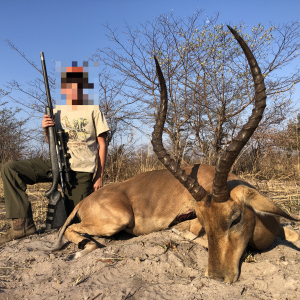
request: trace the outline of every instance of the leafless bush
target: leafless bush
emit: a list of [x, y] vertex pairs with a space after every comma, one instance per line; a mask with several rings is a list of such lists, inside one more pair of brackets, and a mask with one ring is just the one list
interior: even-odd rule
[[267, 149], [262, 153], [260, 153], [253, 151], [246, 151], [241, 155], [239, 159], [234, 166], [233, 173], [238, 174], [251, 175], [251, 176], [261, 180], [269, 180], [273, 179], [282, 180], [300, 180], [300, 173], [298, 161], [298, 154], [295, 150], [294, 154], [289, 151], [274, 147], [272, 149], [271, 147]]
[[249, 145], [245, 148], [233, 167], [233, 172], [238, 173], [250, 174], [260, 179], [298, 180], [300, 179], [300, 169], [299, 134], [297, 120], [291, 120], [286, 127], [281, 130], [273, 129], [275, 128], [268, 129], [255, 133], [253, 138]]
[[153, 154], [150, 150], [149, 146], [143, 146], [136, 148], [122, 144], [122, 145], [111, 146], [109, 150], [105, 168], [106, 178], [107, 182], [114, 182], [123, 181], [136, 175], [144, 172], [164, 168], [158, 160], [155, 154]]
[[[20, 159], [26, 155], [26, 151], [27, 149], [26, 144], [29, 139], [29, 133], [25, 126], [29, 119], [18, 119], [16, 116], [19, 111], [19, 108], [14, 109], [6, 107], [7, 102], [2, 102], [4, 103], [0, 103], [0, 166], [7, 162], [7, 161]], [[5, 96], [8, 93], [4, 93], [1, 89], [1, 98]]]

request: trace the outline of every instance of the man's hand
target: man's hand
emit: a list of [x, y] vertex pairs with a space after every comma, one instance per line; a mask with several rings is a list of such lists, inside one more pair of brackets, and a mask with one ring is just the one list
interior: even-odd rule
[[42, 127], [43, 127], [46, 138], [47, 143], [49, 143], [48, 131], [47, 128], [51, 126], [54, 126], [55, 123], [53, 119], [48, 115], [44, 114], [44, 116], [42, 122]]
[[97, 141], [99, 145], [99, 157], [97, 171], [95, 177], [93, 181], [93, 190], [95, 191], [103, 187], [103, 183], [104, 169], [106, 158], [107, 147], [106, 142], [106, 132], [105, 132], [98, 135], [97, 140]]
[[103, 187], [103, 177], [97, 178], [95, 176], [93, 183], [93, 191], [95, 191]]
[[44, 116], [42, 122], [42, 126], [45, 132], [46, 128], [47, 128], [51, 126], [54, 126], [55, 123], [53, 119], [48, 115], [44, 114]]

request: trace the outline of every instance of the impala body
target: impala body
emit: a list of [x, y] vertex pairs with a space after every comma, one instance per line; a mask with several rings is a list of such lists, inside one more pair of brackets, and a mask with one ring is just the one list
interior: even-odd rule
[[[110, 236], [122, 230], [137, 236], [169, 228], [172, 224], [180, 230], [188, 230], [200, 238], [208, 239], [209, 261], [206, 276], [232, 283], [238, 279], [240, 260], [244, 251], [248, 244], [257, 249], [262, 250], [268, 248], [282, 229], [279, 220], [279, 215], [292, 220], [293, 218], [277, 207], [246, 182], [229, 173], [227, 183], [230, 193], [230, 199], [223, 203], [216, 203], [208, 197], [202, 201], [197, 202], [181, 183], [166, 169], [139, 174], [123, 182], [108, 185], [90, 195], [77, 205], [61, 230], [59, 238], [53, 247], [44, 250], [56, 250], [61, 249], [63, 233], [68, 240], [77, 244], [82, 251], [76, 252], [75, 259], [83, 256], [97, 248], [97, 244], [81, 235], [86, 234], [98, 236]], [[183, 169], [195, 179], [210, 193], [212, 190], [212, 182], [215, 172], [215, 167], [207, 165], [194, 165]], [[298, 233], [285, 229], [286, 239], [293, 241], [298, 239]], [[182, 219], [195, 210], [197, 217], [177, 224], [177, 220]], [[70, 225], [76, 215], [81, 219], [80, 223]]]

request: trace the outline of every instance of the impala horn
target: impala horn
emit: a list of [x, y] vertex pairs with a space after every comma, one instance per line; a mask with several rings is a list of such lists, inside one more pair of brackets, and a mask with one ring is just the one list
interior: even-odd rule
[[216, 202], [226, 202], [229, 198], [229, 192], [227, 186], [227, 180], [228, 174], [235, 160], [244, 146], [248, 141], [257, 127], [263, 115], [264, 110], [266, 106], [266, 97], [264, 79], [261, 73], [261, 71], [250, 49], [244, 41], [235, 30], [228, 26], [227, 26], [236, 39], [239, 43], [244, 52], [250, 66], [251, 72], [253, 77], [255, 90], [255, 106], [249, 119], [221, 156], [218, 164], [216, 168], [216, 171], [213, 182], [213, 190], [212, 199]]
[[175, 177], [190, 193], [196, 201], [201, 201], [207, 194], [206, 190], [193, 179], [188, 175], [187, 175], [185, 171], [181, 169], [177, 163], [171, 158], [163, 146], [162, 141], [162, 134], [166, 117], [168, 101], [167, 90], [165, 80], [162, 73], [160, 66], [155, 56], [154, 56], [156, 67], [157, 76], [158, 76], [161, 89], [160, 94], [160, 106], [158, 114], [152, 135], [152, 141], [153, 149], [156, 154], [158, 158]]

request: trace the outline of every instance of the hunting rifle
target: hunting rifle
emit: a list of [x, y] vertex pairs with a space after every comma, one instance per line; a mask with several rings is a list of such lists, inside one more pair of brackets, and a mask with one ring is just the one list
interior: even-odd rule
[[[52, 174], [52, 185], [50, 189], [44, 193], [49, 200], [46, 224], [46, 228], [47, 230], [61, 227], [67, 219], [67, 214], [65, 206], [64, 192], [65, 188], [65, 182], [70, 182], [71, 178], [70, 169], [68, 160], [69, 156], [64, 139], [64, 130], [56, 130], [55, 126], [48, 127], [49, 147], [51, 164], [51, 168], [48, 172]], [[40, 52], [43, 74], [48, 105], [45, 108], [45, 113], [53, 119], [53, 110], [46, 68], [44, 56], [44, 52]], [[58, 183], [60, 183], [62, 192], [58, 191]], [[58, 144], [57, 136], [59, 140]]]

